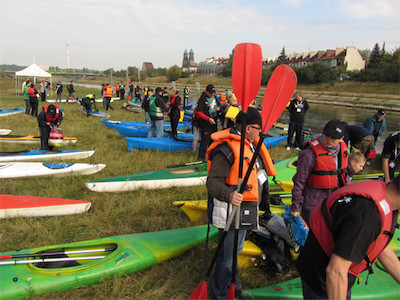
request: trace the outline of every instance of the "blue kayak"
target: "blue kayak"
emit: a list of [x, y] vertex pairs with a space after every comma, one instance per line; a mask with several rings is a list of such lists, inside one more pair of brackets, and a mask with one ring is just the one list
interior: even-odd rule
[[[178, 141], [173, 139], [153, 138], [128, 137], [126, 138], [128, 151], [145, 149], [165, 151], [173, 151], [192, 150], [192, 142]], [[263, 140], [267, 148], [274, 147], [282, 144], [286, 140], [288, 136], [283, 136], [279, 137], [268, 137]]]
[[[130, 126], [145, 127], [149, 128], [151, 124], [151, 123], [140, 122], [136, 121], [117, 121], [105, 120], [101, 120], [101, 122], [109, 128], [113, 129], [117, 126]], [[187, 128], [191, 128], [191, 124], [187, 123], [178, 123], [178, 127], [177, 128], [178, 130], [182, 130]], [[164, 129], [166, 129], [170, 130], [171, 128], [170, 122], [164, 122], [163, 125]]]
[[0, 117], [5, 116], [21, 113], [25, 111], [25, 108], [13, 108], [11, 109], [0, 109]]
[[[147, 137], [150, 128], [148, 127], [136, 126], [130, 126], [118, 125], [120, 126], [115, 126], [114, 129], [116, 130], [121, 134], [125, 136], [132, 137]], [[194, 137], [193, 133], [190, 133], [178, 132], [178, 139], [184, 140], [187, 141], [193, 141], [193, 137]], [[171, 137], [172, 133], [170, 132], [164, 131], [163, 136], [165, 138], [167, 138]], [[154, 134], [155, 136], [157, 131], [156, 130]]]
[[127, 151], [138, 150], [143, 150], [147, 149], [152, 150], [168, 151], [173, 152], [173, 151], [192, 150], [192, 142], [184, 141], [177, 141], [173, 139], [157, 138], [151, 138], [129, 137], [124, 137], [127, 142]]

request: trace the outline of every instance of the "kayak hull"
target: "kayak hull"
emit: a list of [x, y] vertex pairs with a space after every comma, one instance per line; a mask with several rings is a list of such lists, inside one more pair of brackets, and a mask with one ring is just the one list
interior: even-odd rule
[[[148, 138], [144, 138], [126, 137], [128, 151], [137, 150], [144, 150], [148, 149], [150, 150], [171, 151], [175, 151], [192, 150], [192, 142], [183, 142], [172, 139]], [[279, 137], [269, 137], [263, 140], [267, 148], [274, 147], [282, 144], [287, 138], [287, 136], [283, 136]]]
[[118, 192], [131, 191], [139, 189], [155, 189], [185, 186], [196, 186], [205, 184], [207, 177], [206, 163], [201, 164], [171, 168], [160, 169], [152, 171], [114, 177], [107, 178], [86, 182], [86, 187], [90, 190], [98, 192]]
[[[132, 234], [125, 235], [68, 244], [37, 248], [20, 251], [1, 253], [0, 255], [27, 253], [36, 253], [47, 250], [62, 249], [66, 251], [105, 248], [116, 248], [103, 254], [104, 258], [86, 262], [77, 266], [53, 268], [41, 268], [35, 264], [3, 265], [0, 274], [0, 294], [3, 299], [20, 298], [41, 294], [45, 292], [50, 292], [66, 290], [94, 283], [117, 276], [128, 274], [150, 267], [180, 254], [205, 240], [207, 227], [205, 226], [187, 228], [155, 232]], [[215, 237], [217, 230], [212, 227], [210, 235]], [[81, 253], [68, 256], [83, 257]]]
[[25, 108], [14, 108], [10, 109], [0, 109], [0, 117], [1, 117], [17, 114], [21, 113], [25, 111]]
[[[174, 201], [173, 204], [182, 210], [188, 217], [192, 222], [207, 221], [207, 200], [194, 200], [190, 201], [184, 200], [186, 201]], [[284, 211], [283, 206], [279, 205], [271, 205], [270, 207], [272, 212], [278, 215], [283, 215]], [[291, 204], [291, 195], [286, 195], [289, 197], [282, 198], [283, 202], [288, 205]], [[260, 215], [264, 213], [264, 211], [260, 211]]]
[[21, 195], [6, 195], [0, 194], [0, 219], [16, 217], [32, 217], [53, 216], [57, 216], [75, 214], [86, 212], [90, 209], [91, 203], [87, 201], [64, 199], [56, 198], [38, 197], [27, 195], [19, 196]]
[[0, 135], [5, 135], [9, 134], [12, 130], [6, 129], [0, 129]]
[[[113, 128], [118, 131], [121, 135], [129, 137], [147, 137], [148, 133], [150, 129], [150, 126], [147, 127], [143, 126], [133, 126], [117, 125]], [[193, 137], [194, 137], [193, 133], [188, 133], [178, 132], [178, 139], [188, 141], [193, 141]], [[164, 131], [163, 133], [163, 137], [166, 138], [172, 137], [170, 133]], [[157, 132], [155, 130], [154, 134], [155, 136]]]
[[81, 175], [88, 175], [96, 173], [102, 170], [106, 165], [104, 164], [100, 164], [56, 163], [23, 162], [12, 162], [10, 163], [0, 163], [0, 179], [19, 178], [31, 177], [54, 176]]
[[89, 157], [93, 155], [95, 151], [93, 150], [86, 151], [74, 150], [67, 150], [58, 152], [54, 152], [43, 150], [26, 150], [28, 151], [12, 152], [0, 152], [0, 162], [5, 162], [28, 161], [46, 161], [56, 159], [84, 159]]
[[[40, 136], [27, 135], [23, 136], [4, 135], [0, 135], [0, 142], [12, 143], [31, 144], [36, 144], [40, 143]], [[64, 145], [70, 143], [76, 143], [77, 139], [76, 137], [64, 137], [63, 139], [63, 143]]]

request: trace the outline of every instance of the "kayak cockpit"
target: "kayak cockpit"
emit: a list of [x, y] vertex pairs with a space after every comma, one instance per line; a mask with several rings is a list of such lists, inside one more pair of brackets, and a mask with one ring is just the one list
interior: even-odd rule
[[[90, 246], [74, 247], [57, 248], [43, 251], [32, 254], [25, 262], [31, 264], [31, 267], [43, 269], [54, 269], [75, 267], [89, 264], [103, 259], [112, 254], [117, 248], [119, 244], [112, 243], [103, 244]], [[23, 262], [21, 261], [15, 260], [18, 262]]]

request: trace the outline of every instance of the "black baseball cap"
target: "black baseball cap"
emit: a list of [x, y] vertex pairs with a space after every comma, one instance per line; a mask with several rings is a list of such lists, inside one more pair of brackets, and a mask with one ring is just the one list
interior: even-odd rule
[[347, 125], [347, 122], [345, 122], [338, 120], [330, 120], [325, 126], [323, 130], [323, 134], [330, 137], [337, 139], [344, 137], [345, 126]]
[[[262, 119], [260, 114], [256, 108], [252, 107], [248, 107], [246, 118], [246, 125], [253, 124], [257, 124], [261, 126], [262, 128]], [[237, 124], [242, 124], [243, 112], [244, 111], [240, 111], [235, 120]]]
[[207, 84], [206, 91], [210, 93], [215, 93], [215, 88], [212, 84], [209, 84], [208, 86]]
[[377, 112], [378, 115], [381, 116], [386, 114], [386, 111], [384, 109], [380, 108], [379, 108]]

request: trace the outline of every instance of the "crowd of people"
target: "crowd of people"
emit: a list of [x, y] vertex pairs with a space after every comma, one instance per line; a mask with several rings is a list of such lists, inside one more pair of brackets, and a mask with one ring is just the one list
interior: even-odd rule
[[[353, 175], [362, 171], [376, 142], [382, 137], [386, 127], [385, 110], [381, 108], [362, 125], [352, 125], [340, 120], [329, 120], [322, 129], [322, 134], [304, 142], [302, 131], [306, 113], [311, 108], [301, 92], [297, 91], [288, 106], [290, 116], [288, 148], [300, 149], [296, 173], [293, 177], [292, 200], [289, 213], [294, 217], [301, 216], [309, 228], [309, 234], [296, 263], [302, 282], [304, 299], [350, 299], [351, 287], [358, 275], [366, 268], [372, 274], [371, 263], [377, 258], [400, 285], [400, 261], [388, 245], [396, 226], [400, 201], [399, 176], [394, 173], [400, 169], [400, 131], [392, 132], [384, 142], [382, 154], [382, 169], [385, 179], [352, 183]], [[243, 193], [238, 192], [242, 177], [247, 171], [251, 159], [260, 140], [259, 136], [262, 129], [262, 117], [253, 102], [248, 108], [246, 122], [239, 102], [233, 92], [225, 91], [217, 95], [214, 85], [208, 84], [193, 107], [192, 126], [194, 134], [193, 151], [198, 151], [198, 159], [207, 163], [208, 176], [207, 181], [209, 222], [220, 230], [218, 237], [221, 249], [217, 257], [211, 289], [216, 299], [225, 299], [234, 274], [236, 295], [240, 297], [245, 292], [240, 284], [237, 265], [232, 267], [234, 259], [234, 245], [238, 245], [236, 255], [242, 251], [247, 231], [259, 230], [259, 210], [264, 210], [263, 220], [277, 217], [270, 210], [271, 201], [267, 176], [275, 176], [276, 172], [272, 159], [265, 145], [261, 146]], [[186, 85], [182, 98], [176, 88], [158, 87], [153, 91], [151, 87], [129, 84], [129, 96], [140, 102], [145, 112], [145, 121], [152, 123], [147, 137], [163, 137], [163, 119], [169, 115], [173, 138], [178, 138], [177, 128], [182, 109], [189, 107], [188, 99], [190, 91]], [[24, 88], [24, 97], [27, 108], [26, 113], [37, 117], [41, 134], [42, 150], [52, 150], [48, 143], [51, 128], [61, 125], [63, 114], [57, 105], [44, 105], [41, 113], [37, 113], [38, 92], [28, 79]], [[111, 109], [112, 87], [108, 84], [103, 84], [101, 92], [106, 110]], [[89, 94], [79, 102], [88, 114], [95, 103], [95, 95]], [[238, 235], [228, 221], [234, 207], [239, 207]], [[67, 87], [70, 99], [76, 99], [73, 81]], [[117, 97], [124, 98], [125, 86], [119, 83]], [[57, 99], [63, 88], [61, 83], [56, 85]], [[243, 164], [240, 160], [241, 147], [243, 147]], [[227, 231], [224, 241], [220, 241], [224, 231]], [[241, 143], [242, 135], [245, 142]]]

